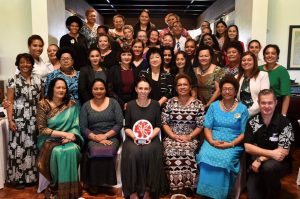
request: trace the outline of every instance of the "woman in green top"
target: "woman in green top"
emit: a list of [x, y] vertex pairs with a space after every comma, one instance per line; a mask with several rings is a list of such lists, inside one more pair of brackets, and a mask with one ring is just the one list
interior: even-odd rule
[[263, 53], [265, 64], [260, 66], [259, 65], [259, 70], [268, 72], [270, 83], [270, 88], [273, 89], [276, 95], [277, 99], [277, 104], [276, 111], [280, 112], [283, 116], [286, 116], [288, 110], [290, 99], [290, 77], [288, 72], [285, 67], [281, 66], [277, 62], [279, 58], [280, 50], [278, 46], [274, 44], [269, 44], [264, 48]]

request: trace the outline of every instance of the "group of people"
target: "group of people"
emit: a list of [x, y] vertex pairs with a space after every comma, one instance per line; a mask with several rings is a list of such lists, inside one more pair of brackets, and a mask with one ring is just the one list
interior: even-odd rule
[[[7, 182], [19, 189], [23, 188], [28, 184], [35, 184], [41, 176], [50, 184], [45, 191], [46, 198], [78, 198], [81, 193], [78, 175], [78, 165], [81, 164], [81, 177], [85, 188], [92, 194], [96, 194], [102, 185], [113, 185], [117, 183], [116, 176], [115, 157], [122, 143], [121, 164], [122, 189], [125, 197], [133, 199], [144, 198], [159, 198], [161, 194], [174, 193], [197, 194], [212, 198], [230, 198], [236, 195], [235, 187], [237, 175], [240, 171], [240, 160], [245, 150], [248, 155], [249, 164], [247, 190], [248, 198], [278, 198], [280, 191], [280, 178], [288, 172], [291, 160], [289, 151], [294, 138], [291, 125], [286, 116], [288, 110], [290, 97], [290, 79], [287, 70], [278, 63], [280, 51], [278, 45], [270, 44], [263, 48], [263, 61], [258, 57], [262, 46], [258, 40], [249, 41], [246, 53], [244, 43], [239, 40], [238, 26], [234, 25], [229, 26], [223, 21], [216, 22], [216, 35], [212, 34], [209, 22], [205, 21], [201, 23], [201, 34], [197, 40], [192, 39], [176, 14], [170, 12], [165, 18], [165, 23], [169, 26], [159, 32], [151, 22], [149, 10], [143, 10], [136, 25], [125, 25], [125, 19], [121, 14], [113, 17], [114, 28], [110, 29], [103, 25], [97, 26], [96, 21], [97, 11], [89, 8], [86, 12], [86, 24], [77, 16], [68, 17], [65, 24], [70, 32], [60, 38], [59, 47], [52, 43], [47, 50], [50, 64], [46, 64], [41, 58], [44, 42], [40, 35], [31, 35], [28, 40], [29, 53], [18, 54], [15, 64], [17, 68], [16, 74], [8, 80], [7, 99], [3, 104], [7, 110], [10, 133], [8, 147]], [[142, 141], [137, 134], [145, 136], [147, 131], [150, 127], [150, 134]], [[125, 137], [120, 134], [123, 128]]]

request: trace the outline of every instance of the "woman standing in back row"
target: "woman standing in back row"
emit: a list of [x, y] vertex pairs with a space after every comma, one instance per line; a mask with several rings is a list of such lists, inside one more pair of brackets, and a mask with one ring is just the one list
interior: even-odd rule
[[266, 64], [259, 66], [259, 70], [268, 72], [269, 76], [270, 84], [270, 88], [275, 92], [277, 99], [277, 105], [275, 111], [279, 112], [280, 113], [284, 116], [286, 116], [288, 109], [290, 101], [290, 77], [288, 72], [285, 67], [277, 63], [279, 58], [280, 50], [278, 46], [274, 44], [268, 44], [263, 50], [263, 54]]

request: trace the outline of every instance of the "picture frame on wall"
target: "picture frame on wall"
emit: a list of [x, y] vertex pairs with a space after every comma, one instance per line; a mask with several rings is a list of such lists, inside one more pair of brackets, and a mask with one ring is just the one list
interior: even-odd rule
[[289, 70], [300, 70], [300, 25], [290, 25], [289, 30], [289, 40], [288, 49], [287, 68]]

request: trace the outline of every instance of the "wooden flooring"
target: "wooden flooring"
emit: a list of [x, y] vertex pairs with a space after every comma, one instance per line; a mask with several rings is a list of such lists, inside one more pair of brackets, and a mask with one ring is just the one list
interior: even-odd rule
[[[300, 166], [300, 148], [293, 150], [293, 156], [294, 160], [293, 165], [293, 172], [282, 180], [282, 189], [281, 198], [284, 199], [300, 199], [300, 186], [296, 186], [296, 180], [297, 176]], [[0, 190], [0, 198], [3, 199], [43, 199], [45, 195], [36, 193], [37, 187], [28, 187], [23, 190], [17, 190], [12, 188], [6, 187], [5, 188]], [[82, 197], [86, 199], [124, 199], [121, 195], [121, 189], [111, 189], [110, 192], [114, 192], [116, 194], [112, 195], [106, 195], [107, 191], [103, 190], [103, 193], [97, 194], [99, 195], [93, 196], [89, 195], [85, 190]], [[246, 199], [247, 195], [246, 191], [244, 191], [240, 198], [241, 199]], [[192, 198], [200, 199], [203, 197], [197, 196], [196, 196]], [[170, 197], [169, 195], [168, 197], [164, 197], [163, 199], [169, 199]]]

